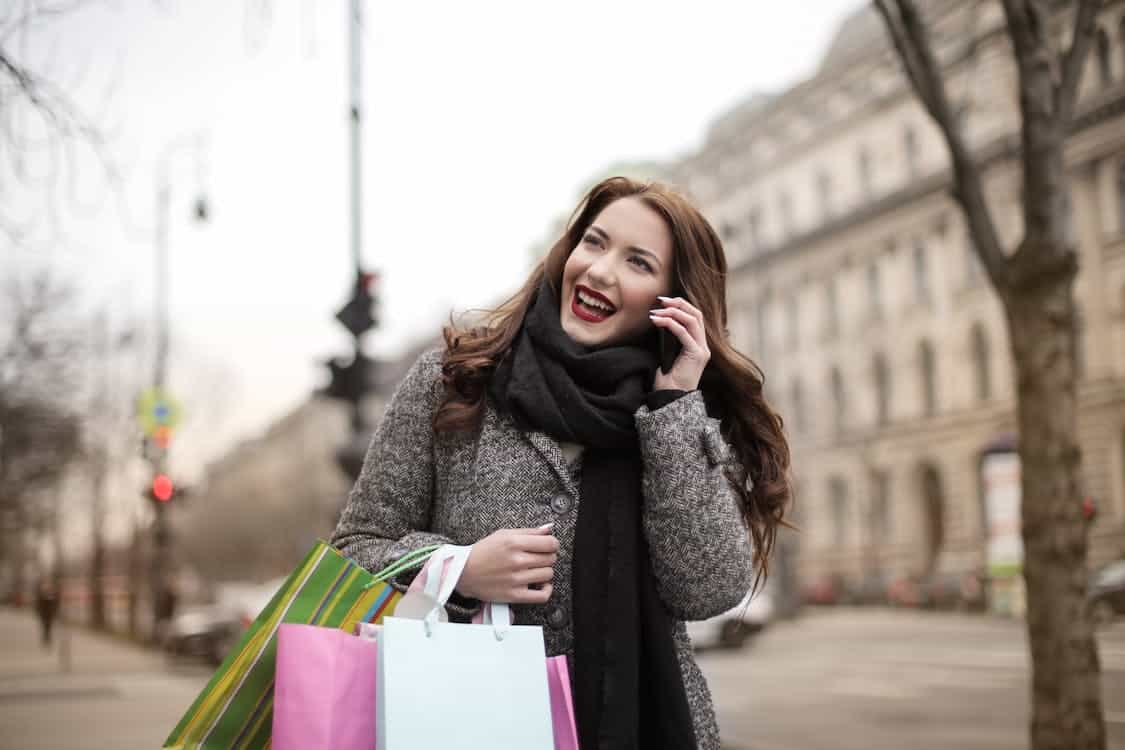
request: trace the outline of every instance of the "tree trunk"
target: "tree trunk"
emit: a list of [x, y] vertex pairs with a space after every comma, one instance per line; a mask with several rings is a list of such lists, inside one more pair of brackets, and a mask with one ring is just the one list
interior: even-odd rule
[[1081, 455], [1077, 437], [1076, 349], [1073, 274], [1040, 277], [1041, 283], [1004, 296], [1017, 379], [1022, 501], [1022, 534], [1025, 551], [1023, 572], [1027, 591], [1027, 620], [1032, 666], [1031, 746], [1036, 750], [1104, 750], [1106, 741], [1101, 704], [1100, 671], [1092, 626], [1085, 612], [1087, 527], [1081, 511]]
[[100, 630], [106, 629], [107, 624], [104, 582], [106, 555], [104, 533], [104, 519], [106, 510], [106, 480], [107, 468], [104, 447], [98, 447], [94, 458], [95, 464], [91, 479], [92, 490], [91, 517], [91, 550], [89, 572], [90, 606], [90, 624], [92, 628]]

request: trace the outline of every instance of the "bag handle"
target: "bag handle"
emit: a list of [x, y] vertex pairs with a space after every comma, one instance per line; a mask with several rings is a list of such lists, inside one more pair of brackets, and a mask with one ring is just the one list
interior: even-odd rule
[[[432, 636], [433, 626], [438, 620], [440, 610], [448, 601], [460, 579], [472, 550], [472, 546], [445, 545], [432, 555], [425, 567], [426, 580], [424, 592], [435, 600], [435, 607], [423, 618], [427, 637]], [[491, 624], [497, 640], [502, 640], [511, 626], [510, 606], [506, 603], [484, 602], [483, 607], [484, 620], [482, 624]], [[448, 561], [449, 567], [445, 567]]]
[[410, 569], [422, 566], [432, 553], [441, 548], [442, 545], [430, 545], [412, 551], [404, 555], [395, 562], [378, 572], [373, 574], [373, 580], [364, 586], [365, 590], [377, 584], [382, 583]]

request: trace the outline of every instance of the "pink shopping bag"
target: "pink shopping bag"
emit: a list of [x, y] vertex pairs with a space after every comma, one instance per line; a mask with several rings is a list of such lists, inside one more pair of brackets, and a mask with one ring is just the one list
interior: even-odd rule
[[548, 683], [550, 695], [555, 750], [579, 750], [568, 663], [565, 654], [547, 658]]
[[369, 750], [375, 746], [376, 730], [375, 719], [377, 668], [377, 645], [375, 641], [347, 633], [341, 629], [299, 624], [282, 624], [278, 631], [274, 704], [271, 747], [275, 750]]

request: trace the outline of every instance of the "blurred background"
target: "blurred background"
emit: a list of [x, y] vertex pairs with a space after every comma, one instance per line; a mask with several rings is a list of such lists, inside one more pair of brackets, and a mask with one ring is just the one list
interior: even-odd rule
[[[341, 0], [62, 2], [6, 2], [0, 10], [0, 610], [0, 747], [157, 747], [218, 662], [315, 539], [330, 535], [369, 437], [398, 381], [450, 317], [493, 306], [511, 294], [560, 233], [572, 207], [590, 185], [611, 173], [665, 180], [688, 192], [720, 232], [728, 255], [730, 336], [766, 373], [766, 394], [785, 420], [793, 452], [796, 532], [781, 532], [767, 588], [739, 611], [691, 627], [730, 748], [1026, 747], [1028, 678], [1013, 369], [1004, 314], [950, 191], [946, 143], [909, 88], [876, 11], [855, 0], [813, 0], [789, 4], [576, 2], [554, 7], [515, 2], [390, 4]], [[1079, 250], [1079, 418], [1092, 612], [1098, 622], [1109, 746], [1125, 747], [1125, 191], [1125, 2], [1103, 2], [1066, 149], [1068, 234]], [[1006, 246], [1021, 239], [1018, 100], [998, 2], [939, 0], [924, 5], [966, 141], [988, 172], [989, 201]]]

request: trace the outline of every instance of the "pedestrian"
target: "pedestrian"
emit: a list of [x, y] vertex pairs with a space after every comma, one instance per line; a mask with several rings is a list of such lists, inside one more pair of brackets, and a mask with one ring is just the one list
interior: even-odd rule
[[[580, 744], [585, 748], [719, 748], [718, 730], [708, 687], [694, 659], [683, 621], [710, 618], [734, 607], [763, 574], [789, 497], [789, 451], [780, 419], [764, 399], [762, 375], [753, 362], [735, 350], [727, 335], [726, 262], [719, 236], [695, 207], [668, 186], [616, 177], [600, 182], [583, 198], [564, 233], [516, 294], [474, 328], [451, 323], [444, 330], [445, 345], [419, 357], [388, 404], [332, 540], [336, 547], [370, 571], [381, 569], [410, 551], [429, 544], [473, 545], [448, 611], [453, 621], [467, 621], [485, 601], [511, 602], [515, 623], [543, 626], [547, 655], [569, 656]], [[410, 575], [392, 582], [401, 590], [410, 583]]]
[[59, 611], [60, 600], [56, 586], [50, 577], [42, 576], [39, 580], [36, 587], [36, 610], [40, 625], [41, 633], [41, 643], [43, 648], [50, 648], [52, 628]]

